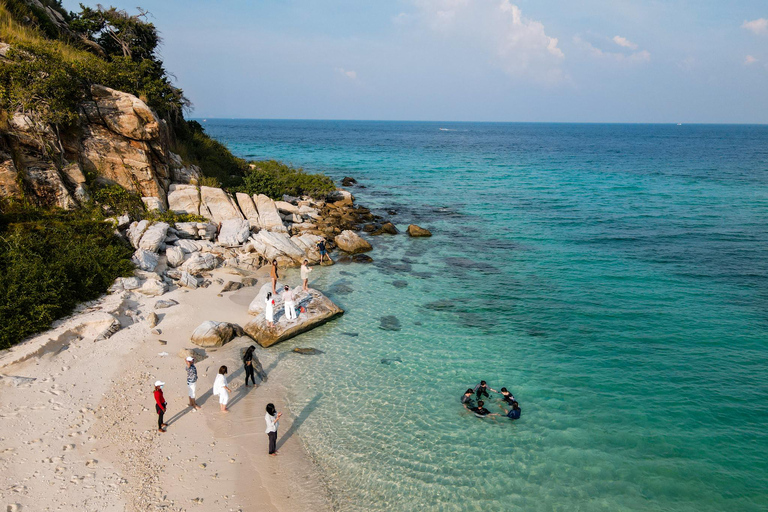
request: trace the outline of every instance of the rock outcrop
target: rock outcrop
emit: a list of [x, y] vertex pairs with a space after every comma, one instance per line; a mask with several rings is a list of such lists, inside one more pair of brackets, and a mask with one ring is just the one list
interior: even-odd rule
[[412, 224], [407, 227], [407, 232], [409, 236], [414, 237], [431, 237], [432, 233], [428, 229]]
[[304, 311], [299, 311], [296, 320], [288, 320], [285, 315], [282, 294], [277, 297], [274, 312], [274, 323], [271, 327], [267, 322], [262, 309], [260, 313], [244, 327], [245, 332], [265, 348], [285, 340], [292, 338], [327, 322], [345, 312], [319, 291], [311, 289], [306, 293], [297, 287], [294, 292], [296, 308], [304, 308]]
[[334, 240], [337, 246], [342, 250], [351, 254], [356, 254], [372, 250], [371, 244], [352, 231], [350, 230], [346, 230], [334, 238]]

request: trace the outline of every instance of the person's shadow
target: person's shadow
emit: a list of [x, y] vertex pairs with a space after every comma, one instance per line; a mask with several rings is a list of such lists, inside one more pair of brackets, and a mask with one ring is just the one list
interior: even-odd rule
[[[165, 422], [169, 426], [179, 420], [194, 409], [187, 405], [183, 409]], [[212, 385], [206, 392], [196, 398], [196, 402], [198, 406], [202, 406], [209, 399], [213, 396]], [[245, 371], [242, 365], [239, 369], [228, 375], [228, 382], [231, 382]], [[234, 402], [234, 400], [230, 400], [228, 407]], [[243, 393], [241, 390], [237, 396], [239, 397]], [[244, 386], [240, 386], [244, 389]]]
[[281, 437], [276, 444], [276, 449], [280, 449], [283, 445], [296, 431], [301, 425], [305, 421], [318, 405], [319, 401], [322, 397], [322, 393], [317, 393], [304, 408], [298, 416], [294, 420], [291, 426]]

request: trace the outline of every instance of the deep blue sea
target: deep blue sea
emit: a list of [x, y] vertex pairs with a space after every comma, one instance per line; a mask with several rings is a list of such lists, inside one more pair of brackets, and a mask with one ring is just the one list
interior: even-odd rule
[[[401, 231], [412, 222], [432, 229], [432, 239], [412, 239], [404, 235], [372, 238], [374, 264], [317, 268], [312, 285], [326, 292], [347, 311], [341, 319], [273, 349], [283, 355], [281, 366], [295, 378], [287, 397], [301, 437], [322, 470], [338, 510], [425, 511], [768, 511], [768, 126], [614, 125], [217, 120], [202, 122], [207, 132], [247, 159], [277, 159], [338, 179], [350, 175], [366, 188], [350, 188], [360, 203], [391, 215]], [[484, 378], [495, 390], [506, 385], [521, 402], [521, 420], [477, 419], [458, 404], [462, 392]], [[290, 357], [287, 352], [297, 346], [313, 346], [326, 352], [317, 357]], [[399, 321], [400, 330], [382, 330], [380, 318], [392, 315]], [[489, 409], [500, 412], [499, 399], [491, 398]]]

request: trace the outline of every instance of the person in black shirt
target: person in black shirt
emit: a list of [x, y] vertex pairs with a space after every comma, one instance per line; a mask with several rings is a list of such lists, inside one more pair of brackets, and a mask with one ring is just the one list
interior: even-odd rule
[[255, 381], [253, 361], [253, 353], [256, 347], [252, 345], [246, 351], [243, 357], [243, 360], [245, 372], [245, 385], [247, 388], [248, 384], [249, 378], [255, 387]]
[[502, 396], [502, 400], [506, 403], [510, 405], [512, 405], [515, 401], [515, 399], [513, 395], [504, 387], [503, 386], [500, 390]]
[[497, 416], [497, 413], [491, 413], [488, 409], [484, 408], [484, 402], [481, 400], [477, 402], [477, 407], [471, 409], [474, 414], [479, 417]]

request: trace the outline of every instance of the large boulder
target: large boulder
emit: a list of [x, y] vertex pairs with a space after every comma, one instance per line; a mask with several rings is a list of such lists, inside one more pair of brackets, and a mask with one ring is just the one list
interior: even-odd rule
[[148, 251], [144, 249], [137, 249], [132, 257], [132, 260], [135, 265], [142, 270], [150, 272], [154, 271], [158, 264], [158, 255], [152, 252]]
[[175, 246], [181, 249], [185, 254], [197, 252], [201, 250], [202, 246], [200, 242], [198, 242], [186, 239], [182, 239], [175, 242]]
[[263, 347], [268, 347], [277, 343], [291, 338], [325, 323], [345, 312], [319, 291], [311, 289], [307, 293], [298, 288], [294, 292], [296, 307], [302, 308], [306, 311], [299, 312], [296, 320], [287, 320], [284, 311], [284, 306], [281, 295], [277, 297], [274, 312], [274, 323], [271, 327], [267, 322], [263, 312], [257, 315], [254, 319], [247, 323], [243, 330]]
[[335, 203], [340, 206], [351, 206], [354, 200], [354, 196], [349, 192], [345, 190], [341, 189], [337, 189], [337, 190], [329, 193], [326, 198], [329, 203]]
[[263, 194], [253, 196], [254, 202], [258, 212], [261, 225], [261, 229], [265, 229], [269, 231], [282, 232], [287, 232], [287, 228], [285, 227], [273, 200]]
[[147, 279], [137, 291], [148, 296], [159, 296], [163, 294], [167, 291], [167, 286], [162, 280], [158, 279]]
[[147, 211], [163, 213], [165, 211], [165, 207], [160, 198], [154, 197], [142, 197], [141, 199]]
[[276, 260], [283, 265], [294, 265], [301, 264], [305, 256], [304, 250], [291, 241], [291, 238], [285, 233], [273, 232], [262, 230], [254, 236], [252, 236], [246, 247], [246, 252], [255, 252], [268, 261]]
[[232, 340], [236, 333], [240, 330], [239, 326], [226, 322], [206, 321], [199, 325], [193, 332], [191, 338], [192, 343], [202, 347], [220, 347]]
[[204, 271], [208, 271], [214, 269], [218, 264], [218, 260], [215, 255], [208, 253], [194, 253], [182, 266], [183, 270], [193, 274], [197, 274]]
[[139, 248], [139, 244], [144, 233], [148, 228], [150, 224], [148, 220], [143, 220], [139, 222], [134, 221], [129, 227], [126, 234], [131, 244], [134, 248]]
[[240, 246], [250, 237], [250, 225], [248, 220], [240, 219], [229, 219], [222, 222], [218, 238], [219, 244], [226, 246]]
[[169, 189], [168, 198], [169, 210], [179, 214], [187, 214], [200, 215], [200, 193], [196, 185], [176, 184], [172, 184]]
[[172, 267], [177, 267], [183, 264], [185, 258], [185, 254], [181, 247], [176, 246], [172, 246], [167, 248], [165, 253], [168, 265]]
[[[248, 309], [249, 314], [256, 316], [264, 313], [266, 297], [267, 293], [271, 292], [272, 286], [271, 282], [264, 284], [251, 302]], [[285, 285], [281, 282], [276, 283], [276, 289], [279, 297]], [[277, 300], [276, 296], [275, 300]]]
[[139, 248], [155, 253], [159, 252], [161, 246], [164, 242], [169, 228], [169, 224], [163, 222], [159, 222], [151, 225], [144, 233], [139, 244]]
[[334, 240], [338, 248], [351, 254], [355, 254], [365, 252], [372, 250], [372, 245], [354, 232], [350, 230], [345, 230], [336, 236]]
[[233, 198], [223, 190], [221, 188], [201, 186], [200, 191], [201, 204], [200, 211], [201, 215], [217, 223], [232, 219], [243, 219], [243, 216], [237, 206]]
[[195, 239], [199, 237], [199, 230], [197, 227], [198, 222], [178, 222], [174, 224], [178, 237], [184, 239]]
[[24, 196], [19, 183], [19, 174], [11, 155], [11, 154], [5, 151], [0, 151], [0, 197], [20, 199]]
[[275, 205], [279, 212], [285, 214], [299, 214], [299, 207], [288, 202], [284, 201], [275, 201]]
[[240, 209], [248, 221], [251, 228], [257, 231], [262, 228], [258, 212], [252, 198], [248, 194], [242, 193], [236, 193], [236, 200]]
[[412, 237], [431, 237], [432, 234], [428, 229], [412, 224], [407, 227], [407, 234]]

